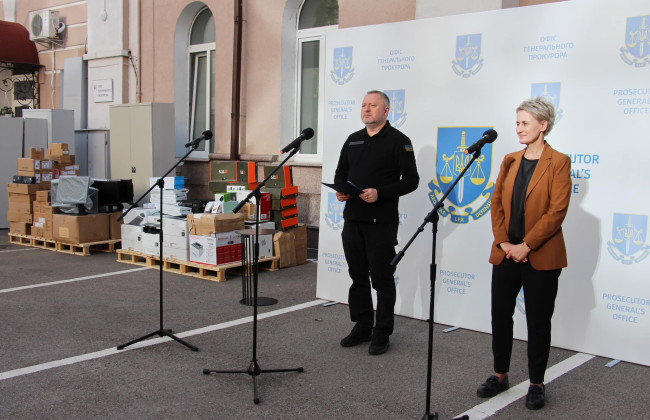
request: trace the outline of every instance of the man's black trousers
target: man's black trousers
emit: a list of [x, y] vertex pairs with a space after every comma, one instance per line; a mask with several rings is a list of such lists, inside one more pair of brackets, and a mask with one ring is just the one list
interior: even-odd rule
[[[351, 320], [362, 326], [374, 327], [376, 331], [380, 331], [387, 335], [392, 334], [394, 325], [394, 308], [396, 297], [396, 288], [393, 274], [396, 268], [390, 266], [390, 262], [395, 256], [395, 246], [397, 242], [398, 223], [363, 223], [346, 220], [343, 228], [342, 239], [344, 251], [349, 270], [349, 274], [352, 280], [348, 298]], [[374, 318], [371, 287], [377, 291], [377, 300], [376, 323]]]

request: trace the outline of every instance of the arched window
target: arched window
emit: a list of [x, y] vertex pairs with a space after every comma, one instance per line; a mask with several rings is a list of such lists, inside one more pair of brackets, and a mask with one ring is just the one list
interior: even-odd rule
[[[190, 33], [189, 58], [189, 122], [189, 128], [188, 139], [194, 139], [200, 137], [203, 131], [214, 129], [215, 109], [214, 85], [215, 81], [215, 65], [216, 29], [214, 17], [208, 8], [204, 8], [197, 15], [191, 27]], [[206, 149], [210, 142], [202, 142], [197, 150], [206, 153], [210, 152]]]
[[296, 135], [309, 126], [315, 130], [315, 137], [310, 141], [303, 142], [296, 160], [322, 162], [322, 136], [320, 135], [323, 122], [324, 108], [319, 100], [324, 94], [325, 59], [324, 42], [325, 32], [338, 27], [338, 0], [304, 0], [301, 6], [297, 21], [297, 98]]

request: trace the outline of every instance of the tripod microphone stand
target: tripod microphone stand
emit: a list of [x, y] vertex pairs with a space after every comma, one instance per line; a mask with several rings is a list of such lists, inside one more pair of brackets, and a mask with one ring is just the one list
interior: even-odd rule
[[204, 369], [202, 374], [219, 373], [241, 373], [250, 375], [253, 380], [254, 403], [259, 405], [259, 399], [257, 389], [257, 376], [263, 373], [296, 372], [304, 372], [304, 367], [279, 369], [262, 369], [258, 363], [257, 358], [257, 345], [258, 293], [259, 252], [259, 233], [261, 189], [265, 184], [290, 158], [296, 154], [299, 149], [299, 143], [281, 164], [270, 174], [242, 201], [233, 209], [233, 213], [237, 213], [245, 203], [249, 202], [251, 197], [255, 197], [256, 201], [256, 221], [254, 250], [253, 261], [253, 296], [252, 300], [253, 304], [253, 332], [252, 359], [247, 370], [216, 370]]
[[[426, 411], [421, 420], [438, 420], [438, 412], [431, 413], [431, 393], [433, 342], [434, 318], [434, 302], [435, 286], [437, 267], [435, 262], [436, 244], [439, 217], [438, 210], [444, 206], [444, 201], [475, 160], [482, 154], [480, 148], [473, 153], [472, 158], [454, 181], [448, 190], [424, 219], [424, 220], [402, 250], [397, 254], [390, 264], [391, 266], [396, 267], [415, 238], [424, 230], [424, 226], [431, 221], [432, 225], [432, 262], [430, 266], [430, 300], [428, 324], [428, 348], [427, 371], [426, 406]], [[451, 420], [465, 420], [469, 419], [467, 414]]]
[[133, 208], [137, 207], [139, 202], [157, 186], [160, 192], [160, 219], [159, 242], [160, 261], [159, 272], [159, 329], [141, 337], [117, 346], [117, 350], [121, 350], [131, 345], [157, 335], [160, 337], [168, 337], [189, 348], [194, 351], [199, 351], [198, 347], [190, 344], [179, 338], [173, 334], [171, 329], [165, 329], [163, 321], [163, 240], [163, 206], [164, 178], [169, 174], [193, 152], [197, 149], [201, 141], [211, 139], [213, 135], [211, 131], [205, 131], [199, 138], [185, 145], [187, 147], [191, 147], [189, 151], [179, 160], [161, 177], [137, 200], [132, 204], [130, 208], [119, 217], [118, 221], [122, 220]]

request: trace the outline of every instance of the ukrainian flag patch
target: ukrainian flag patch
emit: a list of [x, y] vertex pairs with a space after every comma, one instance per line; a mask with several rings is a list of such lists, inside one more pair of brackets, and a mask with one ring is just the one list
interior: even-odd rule
[[408, 152], [413, 152], [413, 146], [411, 145], [405, 145], [405, 151]]

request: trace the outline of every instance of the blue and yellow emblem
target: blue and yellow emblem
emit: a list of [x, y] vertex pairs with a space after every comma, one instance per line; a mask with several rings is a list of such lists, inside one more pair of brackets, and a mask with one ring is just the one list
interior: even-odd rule
[[352, 67], [353, 47], [342, 47], [338, 48], [334, 48], [333, 57], [333, 67], [330, 72], [331, 77], [334, 82], [340, 85], [342, 85], [350, 81], [354, 74], [354, 68]]
[[483, 62], [483, 58], [481, 58], [481, 46], [482, 34], [472, 34], [468, 35], [459, 35], [456, 39], [455, 60], [452, 61], [452, 68], [455, 73], [463, 78], [467, 78], [477, 73], [482, 68]]
[[345, 206], [345, 202], [338, 201], [335, 192], [328, 192], [328, 196], [327, 209], [325, 220], [327, 224], [331, 229], [335, 231], [343, 228], [343, 211]]
[[[492, 144], [487, 144], [483, 147], [481, 156], [472, 165], [459, 181], [455, 188], [447, 197], [447, 209], [443, 208], [439, 209], [439, 214], [443, 217], [449, 216], [453, 223], [464, 224], [469, 222], [470, 218], [477, 220], [489, 212], [491, 205], [490, 199], [494, 188], [494, 182], [489, 182], [492, 166]], [[481, 138], [485, 130], [492, 127], [438, 127], [438, 136], [436, 170], [436, 178], [429, 183], [430, 192], [429, 197], [434, 207], [472, 158], [472, 154], [465, 154], [465, 150], [475, 141]]]
[[561, 82], [549, 82], [547, 83], [533, 83], [531, 86], [531, 98], [542, 97], [546, 99], [554, 106], [555, 112], [555, 125], [560, 121], [562, 117], [563, 111], [560, 107], [560, 98]]
[[627, 20], [625, 35], [625, 44], [620, 50], [622, 60], [626, 63], [635, 67], [643, 67], [650, 63], [650, 15], [645, 16], [629, 17]]
[[613, 221], [612, 238], [607, 244], [609, 253], [615, 259], [623, 264], [629, 265], [633, 263], [637, 263], [648, 257], [650, 246], [646, 242], [647, 222], [647, 215], [616, 214], [615, 212]]
[[387, 90], [383, 92], [389, 97], [390, 101], [390, 111], [389, 109], [388, 119], [391, 123], [391, 125], [397, 128], [401, 127], [404, 123], [406, 119], [407, 115], [405, 111], [405, 90], [404, 89], [400, 90]]

